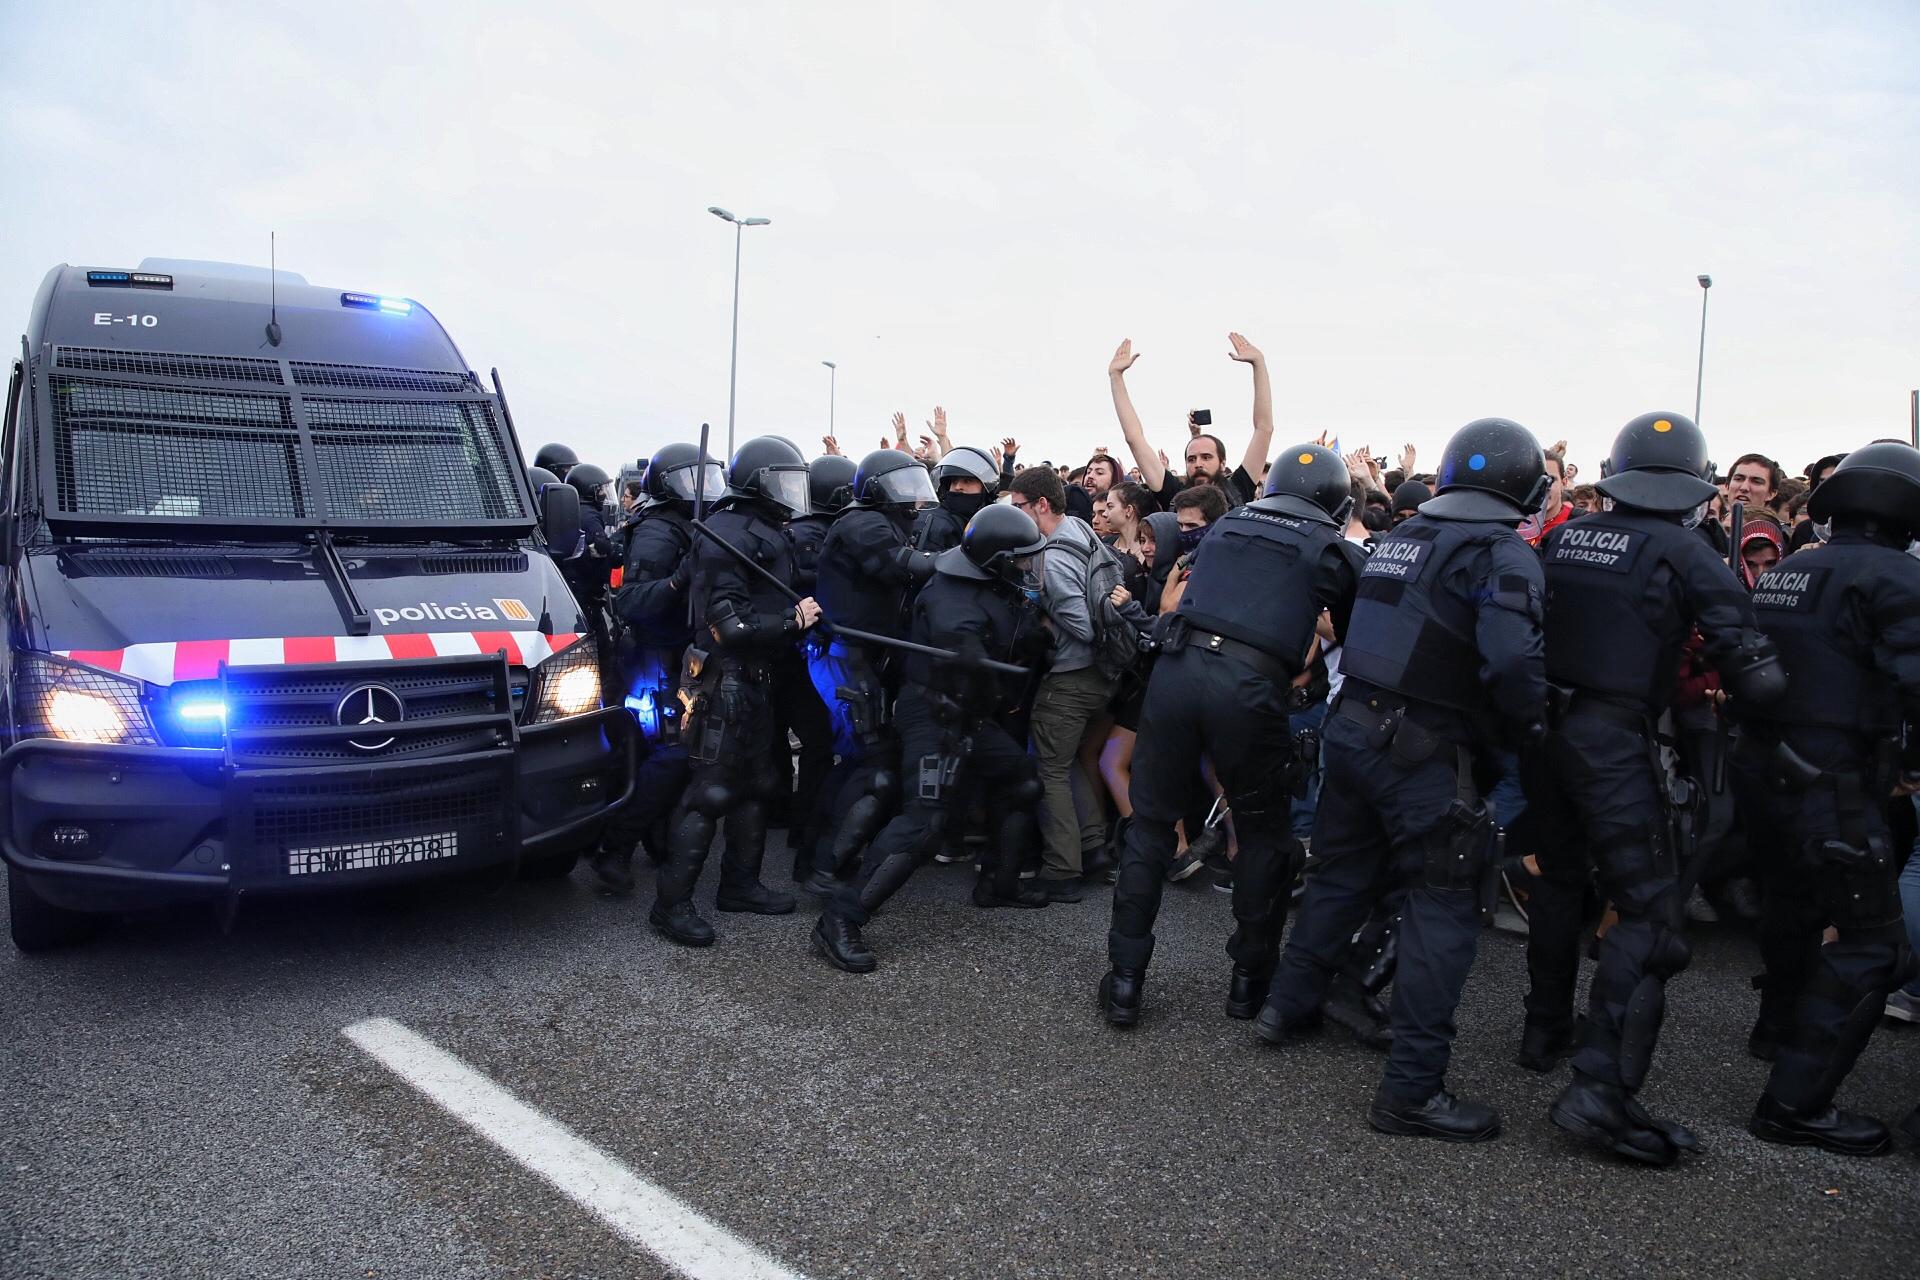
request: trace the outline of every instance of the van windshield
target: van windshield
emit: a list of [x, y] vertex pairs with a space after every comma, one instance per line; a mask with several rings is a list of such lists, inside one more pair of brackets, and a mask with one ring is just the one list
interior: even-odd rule
[[289, 391], [187, 387], [96, 376], [71, 376], [55, 371], [50, 380], [54, 515], [122, 521], [155, 518], [223, 524], [331, 526], [377, 530], [378, 526], [442, 526], [527, 519], [496, 404], [472, 388], [462, 395], [396, 397], [343, 389], [298, 396]]

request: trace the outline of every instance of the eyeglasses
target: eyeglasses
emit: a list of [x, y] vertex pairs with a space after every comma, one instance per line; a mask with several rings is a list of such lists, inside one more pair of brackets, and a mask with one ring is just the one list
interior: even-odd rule
[[1016, 495], [1010, 498], [1010, 505], [1019, 510], [1026, 511], [1031, 503], [1027, 501]]

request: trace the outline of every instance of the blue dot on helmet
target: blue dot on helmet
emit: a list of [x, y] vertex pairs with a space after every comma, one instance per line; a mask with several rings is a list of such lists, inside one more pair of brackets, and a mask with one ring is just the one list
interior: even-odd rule
[[1484, 455], [1479, 453], [1474, 453], [1468, 460], [1468, 465], [1471, 470], [1478, 471], [1483, 470], [1486, 465], [1486, 459]]

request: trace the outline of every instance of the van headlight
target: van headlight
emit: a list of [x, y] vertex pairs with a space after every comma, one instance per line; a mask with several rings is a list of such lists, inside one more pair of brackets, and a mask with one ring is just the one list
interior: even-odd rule
[[592, 635], [583, 635], [579, 640], [535, 669], [536, 688], [526, 723], [539, 725], [596, 711], [601, 707], [601, 686], [597, 651]]
[[142, 683], [45, 654], [29, 653], [20, 655], [15, 670], [16, 737], [21, 738], [54, 738], [68, 741], [112, 745], [158, 745], [142, 695]]

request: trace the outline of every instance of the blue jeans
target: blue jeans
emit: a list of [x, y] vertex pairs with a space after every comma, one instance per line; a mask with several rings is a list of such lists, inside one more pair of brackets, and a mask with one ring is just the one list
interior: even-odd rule
[[[1920, 839], [1916, 839], [1915, 846], [1899, 878], [1899, 890], [1902, 902], [1904, 919], [1910, 945], [1920, 953]], [[1903, 989], [1909, 995], [1920, 999], [1920, 976]], [[1920, 794], [1913, 797], [1916, 814], [1920, 816]]]
[[[1304, 841], [1310, 837], [1319, 801], [1323, 768], [1322, 762], [1317, 760], [1308, 777], [1305, 796], [1294, 801], [1291, 819], [1291, 836]], [[1290, 716], [1290, 730], [1295, 735], [1307, 730], [1320, 731], [1328, 713], [1329, 701], [1324, 699], [1318, 703]]]

